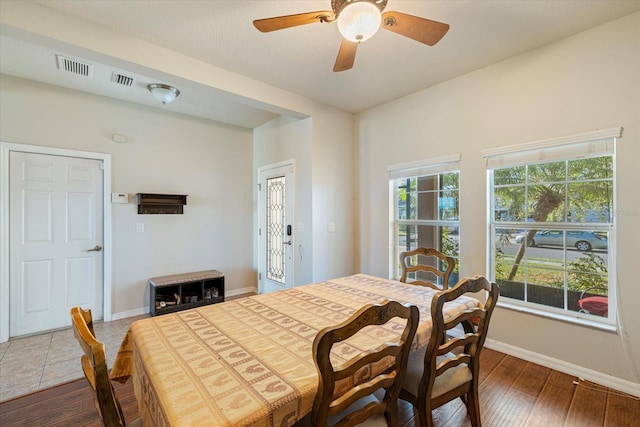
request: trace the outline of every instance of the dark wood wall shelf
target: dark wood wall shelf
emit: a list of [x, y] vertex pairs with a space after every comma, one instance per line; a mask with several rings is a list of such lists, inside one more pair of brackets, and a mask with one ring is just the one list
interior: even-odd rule
[[169, 313], [224, 301], [225, 290], [223, 273], [216, 270], [209, 270], [197, 272], [180, 274], [156, 277], [149, 279], [150, 291], [150, 312], [152, 316]]
[[136, 202], [138, 206], [138, 214], [183, 214], [183, 206], [187, 204], [187, 195], [156, 194], [142, 193], [136, 193]]

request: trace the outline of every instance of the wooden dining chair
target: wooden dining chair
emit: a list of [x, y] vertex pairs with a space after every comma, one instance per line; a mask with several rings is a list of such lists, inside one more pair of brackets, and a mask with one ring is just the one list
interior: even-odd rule
[[[404, 305], [394, 300], [377, 305], [364, 306], [347, 320], [337, 325], [323, 329], [317, 335], [313, 344], [313, 356], [319, 375], [318, 389], [308, 422], [300, 425], [323, 426], [331, 425], [350, 426], [361, 424], [369, 426], [396, 426], [398, 417], [398, 397], [412, 342], [416, 332], [419, 318], [418, 307], [411, 305]], [[377, 348], [365, 351], [338, 367], [333, 366], [330, 355], [334, 345], [350, 338], [369, 325], [383, 325], [394, 318], [406, 319], [402, 332], [397, 341], [385, 343]], [[369, 369], [377, 363], [384, 362], [384, 358], [390, 358], [391, 366], [385, 371], [354, 387], [336, 387], [336, 382], [353, 377], [361, 369]], [[380, 401], [373, 393], [379, 390], [384, 390], [384, 397]]]
[[[441, 288], [437, 286], [438, 278], [442, 280], [442, 289], [447, 289], [448, 289], [451, 275], [455, 268], [456, 263], [454, 258], [446, 255], [433, 248], [419, 247], [411, 251], [405, 251], [400, 254], [401, 274], [400, 282], [430, 287], [435, 289], [440, 290]], [[408, 281], [408, 274], [415, 271], [415, 280]], [[423, 280], [431, 278], [435, 281]]]
[[[91, 310], [84, 310], [79, 307], [72, 307], [70, 312], [74, 334], [84, 353], [81, 357], [81, 363], [84, 374], [94, 394], [97, 411], [104, 425], [110, 427], [125, 426], [125, 419], [121, 407], [108, 376], [106, 358], [105, 345], [96, 339], [93, 330]], [[127, 424], [131, 426], [142, 426], [142, 422], [139, 418]]]
[[[472, 426], [477, 427], [481, 425], [478, 396], [479, 356], [485, 340], [491, 316], [499, 294], [498, 285], [487, 281], [484, 277], [464, 278], [450, 289], [439, 292], [433, 297], [431, 305], [432, 333], [428, 344], [425, 349], [412, 353], [409, 359], [407, 371], [399, 398], [413, 403], [416, 425], [423, 427], [433, 426], [432, 410], [456, 398], [460, 397], [466, 407]], [[479, 292], [483, 294], [481, 298], [487, 297], [483, 305], [466, 310], [445, 321], [442, 308], [446, 302], [452, 301], [465, 294]], [[459, 324], [464, 330], [464, 335], [449, 332]]]

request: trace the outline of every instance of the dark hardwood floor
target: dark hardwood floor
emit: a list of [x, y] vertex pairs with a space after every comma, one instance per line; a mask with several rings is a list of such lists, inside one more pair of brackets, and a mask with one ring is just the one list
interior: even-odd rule
[[[582, 382], [574, 385], [574, 377], [485, 348], [481, 357], [481, 372], [480, 395], [483, 426], [542, 426], [546, 427], [565, 426], [605, 426], [609, 427], [640, 426], [640, 400], [636, 398], [594, 384]], [[83, 379], [0, 403], [0, 427], [24, 426], [101, 426], [87, 382]], [[459, 399], [433, 411], [436, 425], [445, 427], [470, 426], [464, 406]], [[127, 420], [137, 417], [137, 407], [132, 385], [129, 381], [126, 385], [114, 384]], [[401, 401], [399, 426], [413, 426], [413, 412], [411, 406]]]

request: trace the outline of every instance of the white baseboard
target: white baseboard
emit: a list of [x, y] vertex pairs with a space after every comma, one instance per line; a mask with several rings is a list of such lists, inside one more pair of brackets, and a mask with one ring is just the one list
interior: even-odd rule
[[[112, 314], [112, 320], [118, 320], [130, 317], [138, 316], [143, 314], [147, 314], [151, 311], [149, 306], [145, 306], [140, 308], [132, 310], [125, 311]], [[257, 288], [251, 287], [244, 288], [236, 289], [226, 291], [226, 297], [230, 297], [243, 294], [250, 293], [257, 293]]]
[[253, 287], [247, 287], [238, 289], [230, 290], [226, 290], [225, 292], [225, 296], [228, 297], [240, 295], [242, 294], [253, 293], [257, 294], [258, 293], [257, 288]]
[[507, 344], [494, 340], [486, 339], [485, 343], [485, 347], [534, 363], [547, 367], [566, 374], [635, 396], [640, 397], [640, 384], [619, 378], [564, 361]]

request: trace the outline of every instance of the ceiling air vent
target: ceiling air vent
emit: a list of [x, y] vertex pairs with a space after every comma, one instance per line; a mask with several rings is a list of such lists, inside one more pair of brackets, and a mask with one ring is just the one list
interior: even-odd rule
[[131, 77], [121, 74], [114, 72], [113, 71], [111, 81], [117, 84], [123, 85], [126, 86], [132, 86], [134, 79]]
[[93, 66], [91, 64], [74, 59], [62, 56], [63, 55], [56, 55], [58, 68], [61, 70], [86, 77], [90, 77], [92, 73]]

